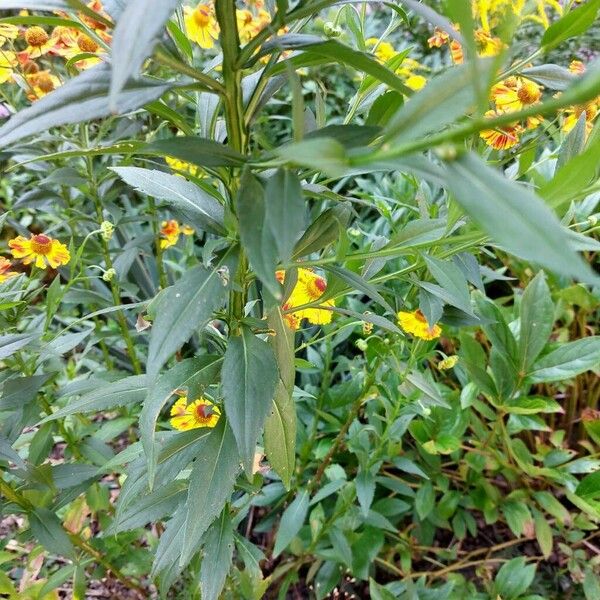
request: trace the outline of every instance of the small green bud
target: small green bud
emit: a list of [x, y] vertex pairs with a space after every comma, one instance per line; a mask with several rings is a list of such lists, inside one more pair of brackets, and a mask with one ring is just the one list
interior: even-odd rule
[[367, 351], [368, 346], [368, 342], [362, 338], [357, 340], [355, 344], [357, 348], [363, 352]]
[[330, 21], [329, 21], [324, 24], [323, 32], [326, 36], [330, 38], [336, 38], [341, 36], [342, 32], [341, 28]]
[[102, 238], [106, 241], [110, 241], [114, 233], [115, 227], [110, 221], [105, 220], [101, 223], [100, 227]]
[[102, 278], [105, 282], [110, 282], [116, 275], [116, 271], [114, 268], [110, 268], [103, 273]]
[[447, 144], [443, 144], [434, 149], [435, 154], [441, 159], [445, 161], [454, 161], [458, 156], [458, 151], [455, 145]]

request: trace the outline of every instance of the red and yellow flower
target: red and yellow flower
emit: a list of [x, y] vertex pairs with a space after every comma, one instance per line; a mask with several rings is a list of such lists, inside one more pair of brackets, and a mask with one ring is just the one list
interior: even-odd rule
[[418, 338], [429, 341], [438, 338], [441, 334], [441, 329], [439, 325], [435, 324], [430, 326], [422, 312], [418, 309], [410, 312], [406, 311], [400, 311], [397, 315], [399, 325], [404, 331]]
[[18, 272], [13, 271], [9, 270], [12, 268], [12, 262], [4, 257], [0, 256], [0, 284], [10, 278], [18, 275]]
[[427, 40], [429, 48], [440, 48], [444, 45], [449, 42], [449, 34], [444, 31], [438, 27], [435, 27], [433, 35]]
[[[300, 308], [299, 310], [292, 310], [307, 304], [317, 302], [325, 293], [327, 286], [326, 280], [310, 269], [299, 268], [297, 274], [297, 282], [289, 297], [283, 305], [284, 311], [291, 311], [284, 314], [284, 319], [290, 328], [296, 330], [300, 327], [301, 322], [304, 318], [314, 325], [322, 325], [330, 323], [332, 319], [332, 311], [327, 307], [334, 307], [336, 302], [332, 299], [326, 300], [315, 307]], [[285, 280], [285, 272], [281, 270], [276, 272], [276, 279], [283, 284]]]
[[66, 246], [62, 243], [45, 234], [34, 234], [28, 239], [22, 236], [9, 240], [8, 244], [14, 258], [21, 259], [23, 264], [27, 265], [33, 262], [37, 268], [45, 269], [49, 265], [55, 269], [62, 265], [66, 265], [70, 260], [70, 254]]
[[26, 29], [23, 35], [27, 45], [26, 49], [19, 53], [20, 60], [23, 62], [29, 59], [38, 58], [52, 51], [55, 45], [56, 40], [47, 33], [45, 29], [39, 26], [33, 26]]
[[[487, 129], [480, 131], [480, 137], [485, 141], [487, 145], [497, 150], [506, 150], [516, 145], [519, 141], [519, 135], [524, 131], [519, 123], [512, 123], [506, 125], [498, 126], [493, 129]], [[492, 118], [498, 116], [497, 112], [490, 110], [485, 113], [485, 117]]]
[[529, 106], [539, 103], [542, 96], [542, 89], [539, 85], [532, 81], [523, 77], [511, 77], [491, 87], [491, 96], [498, 110], [504, 112], [510, 112], [519, 111]]
[[207, 427], [211, 428], [215, 427], [219, 420], [221, 413], [220, 409], [213, 403], [201, 397], [188, 404], [188, 400], [187, 396], [182, 396], [173, 405], [170, 412], [171, 417], [170, 422], [173, 428], [180, 431], [185, 431], [198, 428]]
[[164, 238], [160, 240], [160, 247], [165, 249], [175, 245], [178, 241], [181, 234], [188, 236], [194, 234], [194, 229], [187, 225], [180, 225], [177, 220], [172, 219], [167, 221], [163, 221], [161, 225], [160, 234]]
[[38, 71], [26, 76], [26, 79], [29, 84], [29, 88], [27, 96], [30, 101], [34, 101], [43, 97], [57, 88], [61, 85], [59, 78], [48, 70], [41, 71]]

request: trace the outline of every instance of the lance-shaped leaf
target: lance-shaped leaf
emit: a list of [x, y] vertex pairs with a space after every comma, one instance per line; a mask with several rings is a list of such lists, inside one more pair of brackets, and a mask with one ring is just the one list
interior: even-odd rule
[[[106, 117], [111, 115], [108, 103], [108, 93], [110, 81], [110, 65], [102, 64], [90, 69], [68, 81], [62, 86], [13, 116], [0, 130], [0, 147], [4, 147], [16, 141], [60, 125], [85, 121]], [[170, 83], [158, 83], [145, 79], [129, 82], [124, 86], [120, 95], [120, 112], [126, 112], [136, 109], [151, 101], [155, 100], [172, 87]]]
[[205, 438], [205, 443], [195, 462], [190, 476], [184, 537], [180, 560], [180, 565], [188, 564], [196, 550], [198, 539], [204, 534], [216, 517], [220, 514], [234, 487], [236, 476], [239, 470], [239, 457], [234, 437], [228, 424], [222, 416], [217, 425], [210, 435]]
[[111, 168], [127, 183], [140, 192], [167, 203], [182, 213], [185, 219], [203, 230], [223, 236], [226, 232], [223, 224], [224, 216], [224, 209], [214, 198], [197, 186], [183, 178], [156, 170], [133, 167], [116, 167]]
[[144, 60], [149, 56], [158, 40], [166, 22], [181, 0], [129, 0], [117, 23], [111, 45], [112, 71], [112, 77], [110, 85], [110, 105], [113, 110], [123, 110], [123, 106], [126, 101], [123, 97], [127, 81], [132, 77], [136, 77], [140, 71]]
[[277, 535], [276, 541], [273, 552], [274, 557], [278, 556], [290, 543], [300, 530], [306, 518], [309, 506], [309, 493], [306, 489], [300, 491], [292, 503], [287, 507], [282, 516]]
[[148, 477], [150, 490], [153, 486], [157, 459], [159, 450], [155, 441], [155, 433], [156, 423], [161, 410], [177, 389], [188, 390], [188, 401], [193, 401], [201, 392], [200, 387], [215, 383], [219, 375], [223, 359], [211, 355], [207, 355], [182, 361], [161, 376], [151, 388], [145, 401], [140, 416], [140, 428], [141, 438], [148, 465]]
[[218, 600], [222, 590], [232, 562], [233, 552], [233, 529], [228, 510], [224, 509], [218, 519], [212, 524], [205, 537], [204, 554], [200, 569], [201, 600]]
[[170, 139], [158, 140], [145, 146], [144, 150], [150, 153], [165, 156], [171, 156], [202, 167], [237, 166], [244, 165], [245, 157], [228, 146], [213, 140], [195, 136], [178, 136]]
[[156, 313], [156, 317], [151, 330], [147, 371], [152, 374], [157, 373], [170, 356], [186, 342], [198, 328], [204, 327], [212, 317], [215, 310], [224, 303], [227, 296], [227, 288], [218, 271], [219, 266], [210, 271], [201, 265], [186, 272], [177, 283], [164, 291], [159, 298]]
[[532, 382], [536, 383], [566, 380], [590, 369], [597, 368], [600, 363], [600, 336], [591, 336], [563, 344], [554, 350], [538, 359], [528, 374]]
[[589, 0], [585, 4], [567, 12], [564, 16], [550, 26], [545, 32], [541, 40], [541, 44], [545, 51], [555, 47], [570, 38], [584, 33], [594, 22], [600, 6], [600, 0]]
[[466, 154], [446, 164], [447, 175], [445, 186], [451, 191], [464, 209], [489, 235], [513, 254], [546, 267], [554, 272], [595, 284], [599, 280], [579, 255], [572, 249], [569, 234], [552, 212], [535, 194], [523, 186], [507, 179], [495, 170], [487, 166], [480, 158], [473, 154]]
[[278, 378], [278, 371], [274, 353], [270, 345], [257, 337], [247, 327], [242, 327], [241, 335], [230, 337], [225, 355], [222, 373], [222, 386], [227, 417], [236, 440], [246, 475], [251, 478], [257, 440], [262, 430], [266, 418], [270, 411]]
[[279, 371], [279, 378], [275, 391], [271, 414], [266, 418], [264, 436], [265, 452], [270, 465], [281, 478], [285, 486], [289, 489], [291, 478], [294, 470], [295, 462], [296, 430], [297, 424], [295, 404], [292, 395], [294, 387], [295, 372], [294, 357], [294, 332], [285, 324], [280, 307], [274, 307], [268, 316], [269, 327], [274, 330], [275, 334], [271, 339]]

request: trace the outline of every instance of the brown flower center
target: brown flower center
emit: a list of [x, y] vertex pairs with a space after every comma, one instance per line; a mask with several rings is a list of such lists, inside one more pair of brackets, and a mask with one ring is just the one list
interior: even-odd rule
[[43, 234], [38, 234], [31, 237], [31, 247], [34, 253], [40, 255], [47, 255], [51, 251], [52, 243], [51, 238]]
[[530, 83], [525, 83], [517, 90], [517, 95], [520, 101], [524, 104], [532, 104], [538, 101], [541, 96], [541, 92], [538, 87], [534, 84]]
[[39, 72], [40, 68], [39, 67], [35, 62], [31, 61], [27, 61], [23, 66], [23, 70], [24, 74], [29, 75], [35, 74]]
[[25, 39], [28, 44], [33, 47], [40, 47], [47, 43], [49, 39], [47, 32], [42, 28], [38, 26], [34, 26], [29, 28], [25, 32]]
[[202, 404], [196, 407], [196, 415], [199, 421], [209, 421], [214, 412], [211, 406], [203, 405]]
[[99, 46], [94, 40], [89, 37], [85, 35], [79, 35], [77, 42], [79, 49], [83, 51], [83, 52], [94, 53], [98, 50]]
[[55, 89], [54, 83], [50, 75], [46, 73], [41, 73], [36, 76], [36, 84], [39, 89], [45, 93], [48, 93]]

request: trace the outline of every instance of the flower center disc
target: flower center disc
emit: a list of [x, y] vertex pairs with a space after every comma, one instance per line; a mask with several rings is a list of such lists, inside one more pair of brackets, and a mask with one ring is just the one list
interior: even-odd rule
[[210, 18], [207, 10], [203, 7], [198, 7], [194, 12], [194, 19], [196, 23], [200, 28], [204, 28], [209, 24]]
[[40, 234], [34, 235], [31, 239], [31, 247], [34, 253], [41, 255], [46, 255], [50, 252], [52, 244], [52, 240], [47, 235]]

